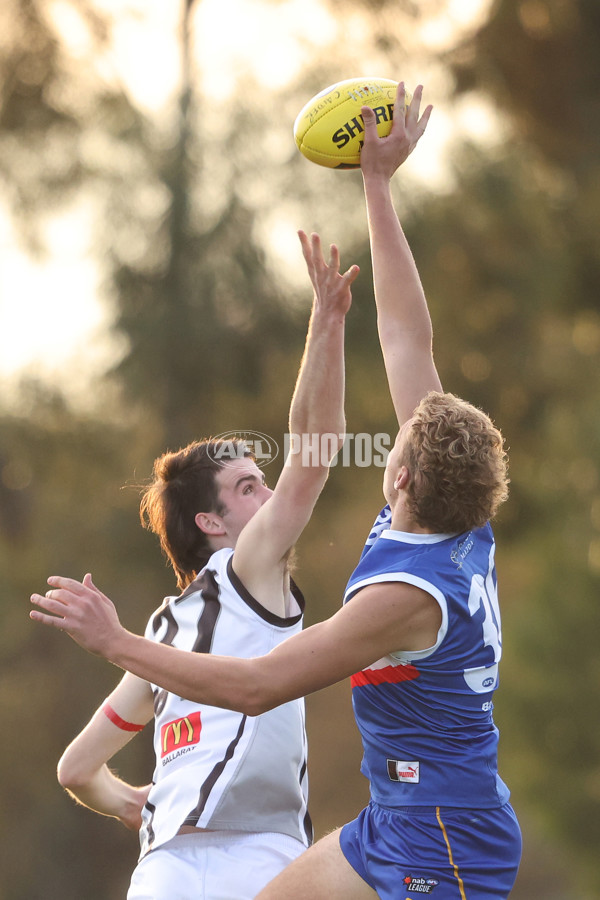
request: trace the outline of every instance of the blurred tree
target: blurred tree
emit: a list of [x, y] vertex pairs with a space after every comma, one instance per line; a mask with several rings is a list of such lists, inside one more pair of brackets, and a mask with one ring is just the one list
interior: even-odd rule
[[[289, 317], [265, 277], [264, 253], [252, 240], [252, 214], [229, 185], [220, 195], [202, 171], [201, 140], [191, 134], [201, 120], [192, 116], [191, 84], [184, 77], [177, 120], [169, 136], [134, 109], [120, 89], [111, 90], [92, 77], [93, 61], [108, 33], [86, 2], [69, 8], [82, 16], [90, 42], [89, 67], [75, 70], [46, 5], [16, 0], [9, 11], [1, 59], [3, 76], [0, 104], [0, 167], [5, 177], [4, 200], [11, 209], [21, 237], [31, 252], [44, 254], [44, 217], [83, 192], [106, 216], [112, 231], [98, 231], [97, 249], [107, 259], [107, 279], [118, 307], [117, 327], [129, 340], [116, 379], [123, 392], [90, 396], [89, 414], [74, 413], [63, 397], [32, 383], [10, 402], [11, 413], [0, 410], [0, 572], [2, 617], [0, 711], [9, 739], [3, 744], [2, 879], [0, 896], [16, 900], [35, 897], [122, 897], [137, 854], [137, 838], [109, 821], [76, 808], [55, 783], [55, 765], [62, 750], [117, 680], [119, 674], [27, 624], [25, 598], [53, 571], [82, 577], [82, 565], [93, 566], [98, 583], [123, 603], [122, 608], [133, 629], [141, 630], [149, 613], [174, 586], [152, 538], [136, 522], [135, 499], [120, 486], [147, 474], [156, 451], [207, 432], [248, 424], [271, 433], [274, 414], [283, 428], [297, 359], [288, 360]], [[152, 752], [143, 737], [119, 757], [122, 772], [136, 782], [151, 780]], [[188, 22], [193, 3], [184, 7], [182, 53], [188, 79]], [[258, 392], [262, 368], [267, 371], [267, 391]], [[254, 418], [244, 398], [249, 398], [259, 414]], [[211, 190], [217, 207], [203, 201]], [[264, 393], [274, 397], [266, 409]]]
[[[76, 12], [88, 37], [86, 64], [72, 62], [48, 5], [36, 0], [13, 0], [2, 8], [0, 163], [8, 202], [30, 247], [42, 253], [44, 213], [82, 192], [96, 203], [106, 223], [96, 237], [118, 333], [127, 339], [109, 403], [90, 396], [90, 414], [75, 414], [60, 396], [28, 386], [11, 413], [0, 414], [0, 605], [2, 616], [0, 709], [10, 740], [3, 745], [3, 879], [0, 897], [122, 897], [136, 854], [135, 838], [111, 822], [74, 807], [54, 782], [54, 762], [119, 674], [25, 620], [24, 600], [53, 570], [81, 576], [87, 566], [119, 604], [126, 625], [139, 631], [149, 611], [174, 585], [153, 541], [137, 524], [135, 497], [120, 486], [147, 476], [155, 453], [208, 432], [247, 427], [281, 437], [301, 348], [310, 292], [304, 287], [300, 301], [274, 273], [265, 237], [292, 220], [305, 228], [329, 226], [347, 261], [362, 265], [348, 326], [348, 431], [395, 434], [377, 343], [364, 228], [359, 174], [326, 172], [306, 165], [290, 142], [290, 122], [306, 98], [360, 60], [373, 71], [404, 66], [411, 50], [412, 24], [447, 3], [350, 2], [329, 1], [338, 25], [332, 45], [296, 85], [266, 97], [248, 77], [239, 107], [226, 113], [203, 101], [189, 51], [195, 3], [181, 6], [181, 75], [175, 115], [152, 121], [95, 73], [94, 60], [109, 38], [109, 28], [85, 1], [60, 6]], [[600, 555], [597, 400], [600, 323], [597, 308], [597, 108], [593, 93], [595, 4], [500, 0], [484, 30], [449, 59], [460, 91], [476, 87], [501, 102], [514, 123], [515, 140], [488, 153], [464, 144], [455, 152], [453, 189], [432, 198], [403, 189], [398, 198], [428, 293], [437, 334], [436, 354], [445, 385], [490, 410], [506, 433], [512, 456], [512, 498], [498, 522], [507, 650], [497, 716], [503, 730], [503, 769], [530, 827], [569, 847], [572, 868], [593, 864], [598, 835], [598, 728], [588, 712], [598, 698], [594, 646]], [[333, 612], [380, 500], [381, 469], [335, 468], [316, 515], [299, 545], [300, 580], [309, 602], [309, 622]], [[346, 684], [308, 700], [314, 817], [320, 834], [357, 812], [366, 797]], [[566, 896], [544, 852], [525, 848], [545, 899]], [[122, 771], [134, 779], [149, 778], [151, 753], [140, 737], [123, 758]], [[561, 98], [553, 109], [538, 68], [543, 45], [545, 72]], [[531, 881], [525, 882], [519, 896], [531, 900]], [[266, 471], [273, 483], [281, 459]], [[588, 80], [580, 81], [579, 51]]]
[[595, 0], [499, 0], [493, 6], [489, 20], [472, 39], [450, 54], [459, 92], [484, 89], [510, 117], [522, 137], [533, 143], [547, 160], [570, 172], [576, 180], [583, 179], [590, 166], [597, 166], [600, 123], [596, 85], [598, 74], [598, 41], [600, 37], [600, 9]]
[[[0, 172], [3, 177], [2, 197], [19, 229], [19, 235], [30, 251], [42, 255], [45, 249], [43, 231], [47, 214], [72, 201], [84, 188], [92, 190], [112, 181], [116, 174], [107, 160], [118, 160], [124, 147], [130, 148], [124, 156], [129, 159], [142, 138], [142, 118], [119, 85], [113, 86], [100, 76], [92, 64], [82, 65], [67, 48], [61, 29], [60, 8], [35, 0], [6, 0], [0, 12], [0, 25], [3, 37], [0, 53]], [[90, 62], [106, 47], [108, 32], [106, 24], [89, 3], [82, 2], [61, 9], [71, 24], [75, 21], [85, 35], [85, 47]]]
[[[504, 766], [509, 783], [529, 814], [546, 823], [546, 834], [557, 836], [588, 873], [595, 867], [600, 821], [595, 783], [600, 742], [600, 731], [585, 713], [598, 699], [598, 682], [584, 674], [594, 656], [594, 637], [600, 624], [596, 599], [599, 573], [592, 524], [598, 489], [599, 431], [594, 410], [600, 390], [600, 316], [589, 311], [590, 295], [578, 289], [572, 274], [580, 258], [567, 233], [563, 214], [530, 177], [535, 167], [522, 147], [493, 163], [462, 154], [459, 205], [453, 197], [425, 204], [414, 224], [413, 246], [421, 264], [439, 337], [436, 355], [446, 385], [492, 412], [504, 430], [511, 456], [511, 497], [498, 522], [500, 568], [507, 652], [497, 715], [511, 749]], [[567, 745], [578, 762], [576, 768], [563, 765]], [[578, 645], [575, 657], [564, 650], [570, 642]]]
[[[511, 347], [478, 345], [489, 370], [480, 387], [499, 386], [493, 372], [500, 357], [507, 361], [496, 408], [514, 447], [512, 455], [513, 495], [503, 536], [512, 544], [504, 562], [512, 595], [512, 622], [503, 682], [508, 701], [501, 714], [518, 749], [510, 766], [513, 784], [550, 841], [559, 841], [577, 863], [573, 867], [581, 882], [589, 884], [597, 873], [597, 848], [600, 837], [600, 730], [590, 711], [600, 702], [594, 639], [600, 625], [597, 598], [600, 575], [599, 471], [600, 441], [597, 412], [600, 389], [600, 243], [600, 110], [596, 86], [599, 79], [600, 6], [593, 0], [499, 0], [485, 26], [450, 57], [458, 91], [483, 90], [509, 118], [514, 134], [514, 145], [503, 174], [496, 170], [496, 192], [487, 195], [487, 219], [493, 226], [481, 235], [481, 250], [505, 275], [494, 280], [503, 292], [495, 304], [505, 323], [513, 318]], [[462, 243], [468, 279], [473, 277], [473, 246]], [[509, 247], [497, 240], [500, 216], [512, 235]], [[490, 300], [482, 293], [483, 317]], [[477, 359], [470, 359], [476, 377]]]
[[[147, 166], [125, 192], [114, 196], [118, 219], [127, 224], [112, 247], [114, 296], [117, 304], [115, 328], [126, 337], [128, 348], [115, 372], [129, 397], [153, 418], [158, 448], [182, 444], [219, 423], [222, 394], [235, 388], [251, 396], [261, 392], [272, 352], [282, 348], [291, 331], [289, 318], [265, 263], [265, 255], [252, 236], [254, 214], [239, 192], [239, 163], [235, 155], [235, 134], [242, 130], [249, 141], [250, 123], [241, 123], [235, 113], [229, 123], [230, 134], [222, 134], [216, 151], [222, 160], [224, 143], [230, 147], [229, 180], [205, 166], [207, 138], [201, 113], [202, 99], [194, 88], [194, 74], [190, 47], [193, 0], [184, 3], [180, 30], [182, 71], [177, 114], [167, 145], [158, 133], [146, 135]], [[132, 197], [138, 192], [149, 190], [164, 198], [164, 209], [145, 230], [144, 250], [132, 259], [130, 236], [142, 226], [133, 211]], [[215, 179], [220, 187], [216, 208], [211, 208]], [[214, 164], [222, 173], [224, 162], [215, 160]]]
[[[125, 427], [74, 414], [60, 396], [33, 384], [22, 387], [18, 412], [0, 414], [0, 613], [3, 619], [0, 640], [0, 717], [6, 737], [0, 748], [0, 766], [3, 772], [0, 829], [3, 835], [0, 897], [16, 900], [37, 897], [60, 898], [124, 896], [127, 879], [137, 854], [137, 837], [108, 820], [77, 809], [55, 781], [55, 765], [63, 749], [87, 720], [92, 710], [116, 684], [118, 672], [83, 654], [70, 642], [59, 642], [27, 621], [28, 595], [35, 589], [44, 590], [45, 579], [52, 571], [83, 577], [82, 565], [91, 565], [95, 578], [120, 598], [122, 614], [132, 629], [143, 628], [150, 606], [172, 586], [151, 541], [135, 522], [135, 500], [123, 488], [142, 449]], [[153, 753], [146, 733], [122, 757], [119, 768], [139, 784], [150, 780]]]

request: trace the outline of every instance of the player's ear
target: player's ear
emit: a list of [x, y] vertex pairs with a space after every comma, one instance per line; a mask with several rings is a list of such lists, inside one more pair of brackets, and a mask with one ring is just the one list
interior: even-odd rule
[[223, 522], [220, 516], [215, 513], [207, 513], [201, 512], [196, 514], [195, 519], [195, 523], [200, 530], [205, 534], [215, 536], [225, 534], [226, 530]]
[[410, 480], [410, 475], [409, 471], [407, 467], [403, 465], [399, 470], [394, 480], [394, 489], [398, 491], [406, 489], [407, 486]]

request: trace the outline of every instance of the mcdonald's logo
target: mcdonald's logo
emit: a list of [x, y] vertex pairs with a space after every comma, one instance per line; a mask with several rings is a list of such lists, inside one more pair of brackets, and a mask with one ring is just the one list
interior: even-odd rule
[[165, 724], [161, 728], [161, 758], [177, 750], [188, 747], [198, 743], [200, 739], [201, 727], [201, 715], [199, 710], [187, 716]]

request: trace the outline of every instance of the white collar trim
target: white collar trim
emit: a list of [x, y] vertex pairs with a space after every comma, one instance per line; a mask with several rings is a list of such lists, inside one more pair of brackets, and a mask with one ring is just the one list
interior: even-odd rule
[[415, 544], [433, 544], [441, 542], [457, 536], [459, 533], [438, 534], [424, 533], [404, 532], [390, 529], [386, 529], [381, 532], [380, 538], [392, 540], [404, 543]]

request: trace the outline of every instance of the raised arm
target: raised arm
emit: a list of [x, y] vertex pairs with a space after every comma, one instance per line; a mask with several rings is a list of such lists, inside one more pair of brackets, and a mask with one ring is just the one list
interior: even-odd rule
[[117, 818], [129, 829], [138, 830], [141, 824], [141, 811], [147, 798], [150, 785], [135, 787], [120, 779], [106, 764], [135, 736], [153, 716], [153, 698], [150, 686], [147, 682], [127, 673], [113, 692], [96, 712], [88, 724], [66, 749], [59, 761], [57, 775], [59, 782], [77, 802], [103, 815]]
[[353, 265], [343, 276], [339, 271], [340, 259], [337, 247], [331, 244], [329, 263], [324, 260], [319, 236], [313, 233], [310, 238], [300, 230], [299, 235], [314, 293], [305, 349], [291, 404], [289, 421], [290, 451], [273, 494], [243, 529], [235, 548], [233, 566], [246, 588], [258, 599], [270, 604], [275, 593], [282, 590], [282, 575], [287, 555], [309, 520], [315, 504], [327, 478], [330, 461], [343, 443], [345, 426], [344, 407], [344, 335], [345, 317], [351, 303], [351, 286], [360, 269]]
[[392, 399], [400, 425], [409, 418], [417, 404], [428, 391], [442, 389], [432, 354], [432, 326], [423, 289], [416, 265], [393, 204], [390, 186], [391, 177], [412, 151], [425, 130], [431, 111], [430, 105], [419, 119], [422, 86], [418, 86], [405, 118], [402, 112], [405, 106], [405, 91], [402, 81], [398, 87], [392, 131], [388, 137], [378, 138], [374, 111], [367, 106], [362, 109], [365, 128], [365, 141], [360, 155], [367, 210], [379, 335]]

